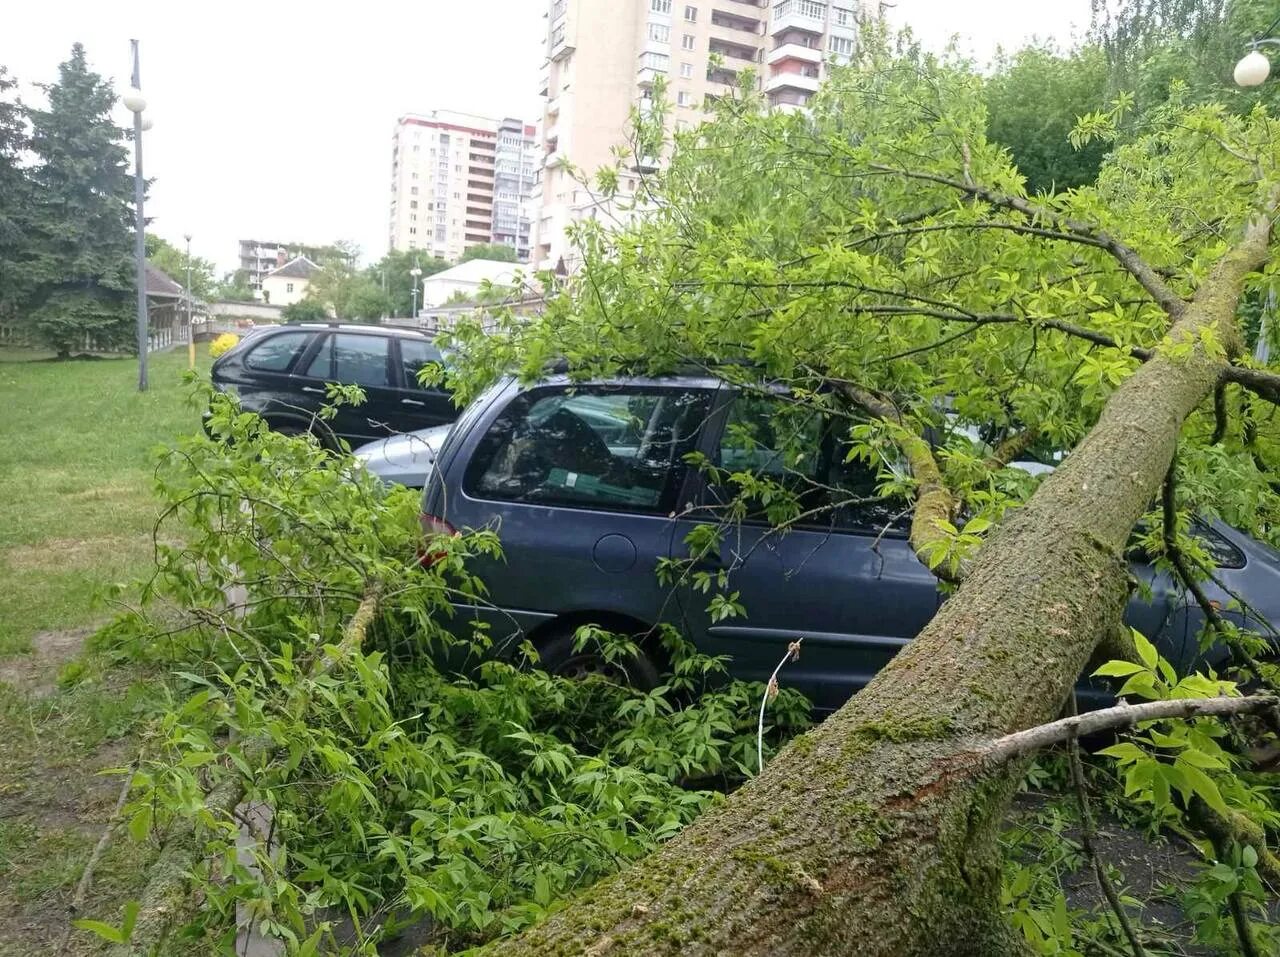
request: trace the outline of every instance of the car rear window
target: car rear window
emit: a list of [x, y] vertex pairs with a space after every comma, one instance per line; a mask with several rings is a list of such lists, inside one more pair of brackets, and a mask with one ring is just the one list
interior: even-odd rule
[[271, 335], [252, 347], [244, 359], [246, 366], [257, 370], [280, 372], [286, 371], [305, 346], [310, 337], [310, 333], [298, 331]]
[[684, 456], [707, 417], [709, 393], [701, 390], [636, 387], [603, 389], [544, 388], [516, 397], [490, 426], [468, 465], [463, 488], [474, 497], [541, 504], [667, 513], [686, 471]]

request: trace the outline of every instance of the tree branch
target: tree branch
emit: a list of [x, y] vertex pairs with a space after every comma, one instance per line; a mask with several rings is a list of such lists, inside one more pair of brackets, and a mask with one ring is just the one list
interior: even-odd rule
[[[1135, 931], [1121, 900], [1097, 851], [1094, 841], [1096, 829], [1088, 797], [1078, 741], [1075, 737], [1070, 737], [1068, 752], [1072, 782], [1076, 795], [1081, 818], [1081, 841], [1083, 849], [1091, 861], [1097, 882], [1115, 915], [1124, 935], [1129, 942], [1134, 957], [1147, 957], [1146, 952]], [[1073, 714], [1077, 713], [1075, 695], [1073, 691], [1070, 702]]]
[[1050, 222], [1063, 233], [1086, 245], [1100, 245], [1128, 271], [1171, 318], [1176, 321], [1185, 312], [1187, 304], [1135, 250], [1093, 225], [1062, 216], [1043, 206], [1032, 203], [1020, 197], [1012, 196], [936, 174], [909, 170], [878, 164], [871, 164], [871, 169], [943, 185], [996, 206], [1017, 212], [1035, 222]]
[[1033, 444], [1039, 436], [1038, 430], [1034, 428], [1026, 428], [1008, 436], [996, 446], [984, 462], [984, 467], [991, 471], [996, 471], [1007, 466], [1010, 462], [1015, 460]]
[[1226, 697], [1152, 701], [1134, 705], [1125, 703], [1109, 708], [1069, 717], [1001, 737], [978, 749], [977, 754], [986, 762], [1001, 763], [1067, 740], [1134, 725], [1140, 722], [1159, 719], [1250, 714], [1278, 709], [1280, 698], [1268, 695], [1230, 698]]
[[[956, 504], [954, 497], [946, 485], [931, 446], [922, 436], [911, 432], [898, 441], [917, 486], [915, 504], [908, 540], [915, 554], [929, 567], [924, 554], [932, 544], [946, 537], [942, 523], [949, 523]], [[894, 403], [849, 382], [839, 382], [834, 385], [840, 394], [875, 417], [901, 425], [903, 420], [901, 412]], [[952, 572], [943, 565], [930, 569], [940, 579], [953, 583], [958, 582], [960, 575]]]
[[1177, 542], [1175, 487], [1177, 454], [1171, 461], [1162, 489], [1161, 499], [1162, 509], [1162, 537], [1165, 551], [1178, 577], [1191, 594], [1215, 632], [1224, 637], [1228, 630], [1219, 610], [1208, 598], [1198, 580], [1193, 574]]

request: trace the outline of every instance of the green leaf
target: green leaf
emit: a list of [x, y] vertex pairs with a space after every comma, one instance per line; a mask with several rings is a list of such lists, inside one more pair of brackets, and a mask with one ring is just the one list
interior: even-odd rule
[[1123, 677], [1147, 670], [1143, 665], [1133, 662], [1121, 660], [1112, 660], [1103, 664], [1092, 673], [1096, 676]]
[[71, 922], [77, 928], [88, 931], [109, 942], [119, 944], [127, 943], [127, 938], [120, 929], [100, 921], [89, 919], [76, 919]]
[[1136, 628], [1131, 629], [1134, 642], [1140, 659], [1148, 670], [1155, 671], [1159, 659], [1159, 655], [1157, 650], [1151, 642]]
[[1215, 811], [1224, 816], [1228, 816], [1230, 812], [1217, 786], [1204, 771], [1192, 764], [1182, 763], [1181, 758], [1185, 756], [1180, 754], [1178, 765], [1187, 782], [1190, 789]]

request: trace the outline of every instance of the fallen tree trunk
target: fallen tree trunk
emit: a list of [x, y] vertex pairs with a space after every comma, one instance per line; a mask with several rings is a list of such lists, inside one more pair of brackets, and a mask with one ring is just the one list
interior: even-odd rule
[[1123, 550], [1131, 529], [1153, 499], [1172, 459], [1182, 422], [1217, 384], [1227, 360], [1204, 349], [1201, 333], [1212, 325], [1229, 351], [1239, 343], [1233, 317], [1245, 277], [1267, 261], [1270, 223], [1259, 216], [1213, 270], [1191, 302], [1168, 308], [1178, 359], [1162, 348], [1115, 391], [1090, 434], [1021, 510], [1011, 515], [976, 558], [962, 585], [927, 628], [867, 686], [824, 724], [793, 742], [764, 772], [649, 858], [588, 891], [584, 896], [522, 937], [493, 946], [501, 954], [735, 954], [971, 955], [979, 957], [1023, 952], [998, 907], [1000, 872], [996, 836], [1024, 763], [1019, 759], [995, 768], [974, 755], [990, 741], [1055, 719], [1095, 648], [1121, 619], [1127, 592]]

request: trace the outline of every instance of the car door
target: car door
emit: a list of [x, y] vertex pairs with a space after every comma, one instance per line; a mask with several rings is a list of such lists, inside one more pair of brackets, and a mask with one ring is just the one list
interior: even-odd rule
[[449, 392], [441, 386], [425, 388], [419, 382], [419, 373], [427, 366], [444, 362], [440, 349], [424, 338], [406, 337], [396, 338], [397, 400], [392, 421], [398, 431], [407, 432], [452, 423], [460, 413]]
[[382, 334], [345, 331], [334, 331], [328, 333], [303, 359], [298, 376], [302, 393], [324, 395], [327, 382], [361, 386], [366, 400], [358, 405], [339, 404], [329, 424], [334, 433], [354, 447], [398, 432], [392, 421], [399, 413], [399, 393], [390, 337]]
[[240, 397], [243, 408], [263, 415], [289, 418], [304, 426], [319, 410], [320, 403], [305, 394], [299, 395], [290, 372], [297, 363], [303, 360], [313, 334], [302, 330], [287, 330], [262, 337], [246, 346], [242, 355], [234, 355], [218, 364], [216, 378], [220, 388], [233, 389]]
[[[708, 596], [689, 586], [678, 591], [686, 629], [708, 653], [731, 656], [731, 672], [746, 679], [765, 680], [783, 656], [790, 642], [803, 638], [800, 661], [787, 666], [785, 682], [807, 693], [822, 710], [836, 707], [880, 670], [933, 617], [939, 602], [938, 581], [912, 553], [902, 506], [876, 496], [876, 471], [858, 462], [846, 463], [835, 425], [820, 413], [800, 408], [776, 396], [739, 393], [721, 413], [715, 439], [705, 451], [719, 471], [708, 472], [689, 497], [690, 513], [678, 523], [673, 543], [676, 556], [689, 555], [685, 537], [699, 525], [713, 524], [723, 530], [719, 549], [699, 562], [700, 569], [727, 576], [727, 592], [737, 594], [746, 614], [714, 620], [708, 609]], [[791, 513], [800, 515], [782, 529], [775, 528], [778, 502], [791, 501]], [[734, 494], [762, 482], [756, 493], [739, 502], [746, 512], [735, 513]]]
[[519, 393], [480, 426], [482, 434], [450, 463], [442, 517], [457, 528], [495, 528], [502, 546], [502, 559], [476, 562], [475, 571], [486, 584], [493, 608], [463, 608], [464, 616], [488, 622], [501, 648], [536, 626], [561, 617], [606, 622], [621, 616], [650, 626], [675, 611], [656, 575], [657, 564], [670, 554], [671, 513], [686, 467], [684, 459], [707, 415], [711, 390], [642, 383], [619, 385], [549, 385]]

